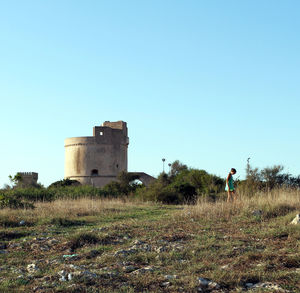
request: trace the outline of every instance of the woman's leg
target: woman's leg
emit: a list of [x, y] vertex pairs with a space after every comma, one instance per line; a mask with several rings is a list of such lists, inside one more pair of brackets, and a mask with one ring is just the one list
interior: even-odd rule
[[233, 198], [232, 195], [232, 191], [228, 191], [227, 203], [228, 202], [232, 202]]
[[233, 194], [233, 198], [235, 202], [238, 198], [238, 192], [237, 194], [236, 190], [234, 190]]

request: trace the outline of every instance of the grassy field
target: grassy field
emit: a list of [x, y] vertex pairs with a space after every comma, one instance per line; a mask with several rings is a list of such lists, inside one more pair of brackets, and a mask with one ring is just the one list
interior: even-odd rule
[[64, 201], [60, 200], [50, 203], [38, 203], [35, 210], [0, 210], [0, 292], [201, 292], [300, 292], [300, 226], [289, 224], [300, 210], [300, 193], [285, 191], [275, 191], [271, 194], [264, 194], [249, 198], [241, 198], [235, 203], [199, 201], [195, 206], [175, 206], [136, 202], [128, 200], [100, 200], [84, 199]]

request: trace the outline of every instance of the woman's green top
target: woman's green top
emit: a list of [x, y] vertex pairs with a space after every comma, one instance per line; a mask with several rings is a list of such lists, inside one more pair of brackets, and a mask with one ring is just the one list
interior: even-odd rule
[[229, 189], [230, 191], [234, 191], [234, 181], [232, 175], [231, 175], [228, 180], [228, 184], [227, 186], [227, 182], [226, 180], [226, 185], [225, 190], [228, 191], [228, 186], [229, 184]]

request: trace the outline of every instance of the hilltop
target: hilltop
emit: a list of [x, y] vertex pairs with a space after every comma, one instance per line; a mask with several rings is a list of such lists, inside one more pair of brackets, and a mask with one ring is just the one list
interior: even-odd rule
[[127, 199], [97, 199], [57, 200], [53, 202], [37, 203], [34, 210], [16, 210], [4, 209], [0, 211], [1, 239], [0, 292], [28, 292], [243, 292], [299, 292], [300, 260], [299, 246], [300, 234], [299, 226], [289, 224], [300, 209], [300, 195], [296, 192], [273, 191], [273, 193], [250, 199], [241, 199], [235, 204], [228, 204], [221, 200], [216, 202], [199, 202], [195, 205], [167, 205], [137, 202]]

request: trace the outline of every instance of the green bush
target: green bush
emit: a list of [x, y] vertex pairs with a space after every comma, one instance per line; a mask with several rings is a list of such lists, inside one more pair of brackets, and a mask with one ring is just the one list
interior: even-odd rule
[[107, 192], [102, 189], [98, 188], [88, 185], [81, 185], [77, 186], [68, 186], [60, 187], [52, 188], [54, 187], [48, 188], [48, 192], [53, 193], [53, 199], [76, 199], [86, 197], [104, 197], [108, 196]]
[[0, 194], [0, 209], [6, 208], [17, 209], [33, 209], [34, 207], [33, 203], [31, 202], [29, 202], [21, 198], [18, 198], [12, 194], [7, 194], [4, 193]]
[[283, 173], [284, 167], [280, 165], [275, 165], [270, 167], [266, 167], [261, 170], [252, 167], [249, 162], [250, 158], [248, 158], [246, 168], [246, 180], [237, 181], [236, 184], [239, 190], [239, 193], [243, 194], [247, 196], [252, 196], [260, 192], [268, 192], [281, 188], [296, 189], [300, 189], [300, 176], [295, 177], [287, 173]]
[[113, 181], [101, 188], [97, 188], [89, 185], [80, 185], [78, 181], [66, 179], [52, 183], [48, 188], [41, 187], [37, 188], [31, 187], [24, 188], [18, 187], [7, 189], [1, 191], [2, 198], [0, 207], [10, 207], [21, 208], [33, 206], [33, 203], [37, 201], [50, 201], [58, 199], [76, 199], [84, 197], [93, 197], [93, 198], [126, 196], [135, 194], [139, 198], [143, 200], [160, 202], [170, 204], [194, 203], [199, 196], [212, 196], [214, 197], [223, 192], [225, 184], [224, 180], [203, 170], [191, 169], [177, 160], [171, 166], [170, 174], [163, 173], [147, 187], [137, 183], [138, 174], [130, 173], [123, 171], [118, 176], [118, 181]]
[[133, 194], [135, 193], [137, 189], [141, 187], [141, 185], [136, 183], [136, 180], [139, 179], [139, 175], [133, 173], [129, 173], [125, 171], [123, 171], [119, 173], [118, 178], [117, 176], [118, 181], [113, 181], [109, 183], [102, 188], [103, 191], [110, 196], [116, 197], [126, 195]]
[[162, 173], [159, 176], [156, 181], [152, 182], [149, 186], [137, 191], [137, 197], [143, 200], [154, 201], [170, 204], [195, 203], [195, 202], [199, 196], [216, 196], [224, 191], [225, 181], [221, 178], [210, 174], [203, 170], [189, 169], [183, 164], [176, 160], [171, 166], [170, 174]]
[[68, 179], [64, 179], [62, 180], [61, 180], [54, 182], [50, 185], [49, 186], [48, 188], [67, 187], [65, 186], [78, 186], [82, 184], [79, 181], [75, 180]]
[[19, 199], [22, 199], [30, 201], [49, 201], [53, 200], [54, 196], [54, 192], [45, 188], [40, 188], [28, 187], [26, 188], [17, 188], [9, 190], [6, 191], [6, 194], [10, 195]]
[[30, 208], [34, 207], [34, 202], [41, 201], [52, 201], [58, 199], [76, 199], [86, 197], [105, 197], [109, 195], [105, 190], [91, 186], [83, 185], [76, 186], [70, 185], [72, 186], [65, 186], [46, 188], [33, 188], [35, 187], [22, 188], [6, 189], [0, 190], [0, 208], [10, 207], [13, 208]]

